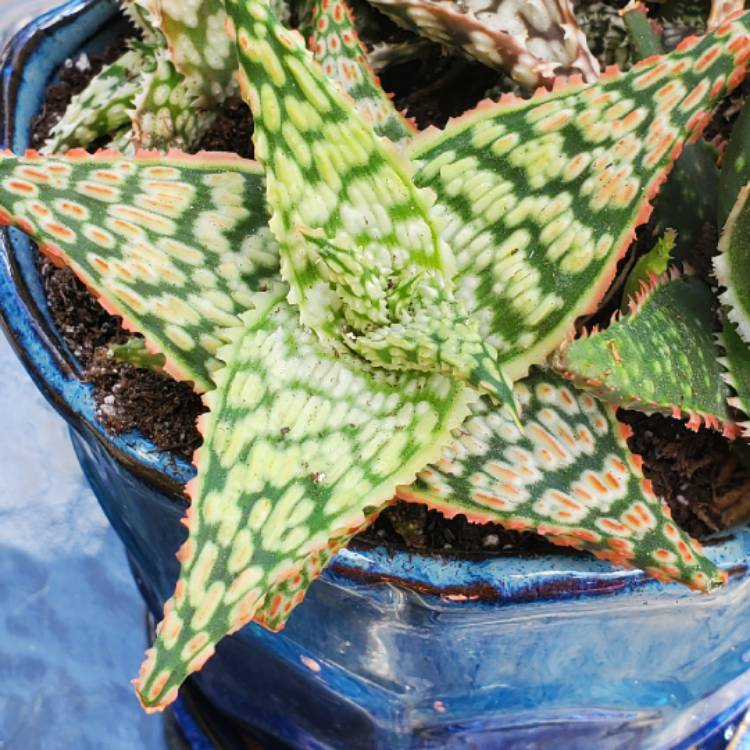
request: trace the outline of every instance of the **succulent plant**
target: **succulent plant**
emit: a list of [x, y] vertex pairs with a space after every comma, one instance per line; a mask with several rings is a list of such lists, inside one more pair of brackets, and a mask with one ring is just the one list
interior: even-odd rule
[[[707, 592], [727, 578], [677, 526], [644, 477], [614, 411], [619, 404], [668, 413], [736, 435], [735, 408], [746, 412], [750, 395], [750, 339], [744, 266], [747, 187], [735, 194], [716, 267], [727, 309], [721, 352], [713, 333], [713, 293], [696, 277], [664, 271], [664, 246], [637, 268], [627, 288], [641, 290], [606, 329], [575, 338], [577, 319], [596, 311], [657, 191], [685, 144], [697, 141], [719, 99], [742, 81], [750, 51], [750, 14], [737, 16], [701, 39], [689, 37], [671, 54], [643, 59], [625, 73], [573, 75], [526, 100], [510, 96], [484, 103], [439, 131], [414, 132], [378, 85], [343, 0], [316, 0], [307, 23], [312, 54], [297, 33], [282, 26], [268, 0], [202, 0], [177, 11], [177, 4], [128, 3], [144, 37], [73, 102], [50, 142], [59, 151], [107, 136], [128, 148], [88, 153], [79, 147], [54, 155], [4, 153], [0, 159], [0, 221], [34, 237], [41, 251], [72, 268], [107, 309], [145, 338], [126, 355], [192, 383], [209, 408], [198, 423], [205, 442], [195, 455], [179, 580], [135, 685], [144, 708], [157, 711], [173, 701], [183, 680], [211, 657], [219, 640], [253, 620], [279, 630], [332, 556], [396, 497], [513, 529], [531, 530], [621, 565]], [[230, 154], [145, 151], [137, 146], [194, 143], [235, 72], [254, 118], [256, 163]], [[552, 72], [580, 67], [569, 63], [534, 67], [534, 79], [552, 85]]]

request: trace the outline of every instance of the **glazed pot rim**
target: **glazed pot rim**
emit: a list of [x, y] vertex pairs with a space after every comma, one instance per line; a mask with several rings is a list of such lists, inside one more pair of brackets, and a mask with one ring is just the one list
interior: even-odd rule
[[[383, 547], [356, 547], [341, 551], [324, 575], [331, 580], [393, 582], [452, 602], [548, 600], [590, 594], [604, 594], [646, 587], [652, 592], [685, 591], [676, 584], [660, 584], [647, 578], [639, 571], [624, 571], [588, 557], [550, 554], [537, 557], [451, 557], [403, 551], [390, 552]], [[14, 229], [0, 232], [0, 326], [40, 391], [74, 430], [94, 436], [110, 455], [139, 479], [179, 499], [180, 488], [195, 472], [189, 461], [160, 450], [138, 434], [112, 435], [96, 418], [92, 387], [80, 381], [80, 368], [56, 332], [48, 314], [30, 288], [28, 280], [35, 272], [21, 261], [31, 254], [28, 241]], [[2, 54], [2, 118], [0, 122], [0, 143], [18, 153], [26, 147], [28, 130], [25, 125], [41, 102], [49, 78], [62, 61], [99, 34], [106, 23], [115, 17], [119, 9], [110, 0], [70, 0], [34, 19], [8, 42]], [[745, 561], [750, 555], [750, 528], [733, 529], [732, 539], [708, 549], [710, 558], [736, 574], [745, 573]], [[21, 96], [25, 89], [36, 87], [36, 109]], [[38, 81], [27, 81], [24, 67], [33, 59], [34, 67]], [[26, 110], [19, 121], [19, 110]]]

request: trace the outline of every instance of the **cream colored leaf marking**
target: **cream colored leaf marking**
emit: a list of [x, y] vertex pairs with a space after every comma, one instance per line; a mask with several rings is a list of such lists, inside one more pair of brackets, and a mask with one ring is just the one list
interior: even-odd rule
[[626, 74], [607, 74], [595, 85], [576, 83], [526, 101], [515, 100], [486, 105], [450, 124], [444, 133], [419, 139], [411, 155], [419, 165], [415, 178], [416, 185], [433, 189], [438, 197], [435, 211], [444, 222], [443, 238], [457, 254], [456, 296], [476, 319], [486, 340], [500, 352], [501, 362], [513, 378], [523, 377], [529, 366], [540, 362], [568, 335], [577, 317], [592, 310], [608, 285], [617, 262], [634, 235], [635, 227], [649, 217], [649, 201], [684, 143], [698, 136], [718, 99], [742, 80], [750, 48], [747, 14], [700, 40], [689, 39], [673, 54], [640, 62]]
[[185, 150], [194, 147], [209, 128], [215, 119], [215, 111], [203, 108], [197, 103], [194, 93], [187, 80], [172, 64], [167, 48], [156, 49], [154, 69], [140, 80], [139, 93], [134, 103], [135, 109], [133, 116], [133, 141], [137, 146], [164, 150], [173, 147]]
[[500, 523], [508, 529], [537, 531], [556, 544], [580, 548], [621, 566], [637, 567], [662, 580], [675, 580], [697, 589], [708, 590], [721, 584], [726, 578], [701, 552], [700, 546], [681, 531], [671, 519], [668, 507], [654, 496], [649, 482], [643, 479], [639, 461], [627, 450], [625, 428], [617, 422], [613, 410], [567, 384], [560, 376], [547, 372], [535, 372], [515, 387], [525, 415], [523, 432], [501, 411], [490, 408], [484, 399], [472, 406], [472, 415], [456, 433], [456, 443], [444, 449], [440, 460], [421, 471], [415, 484], [398, 489], [399, 498], [432, 506], [447, 515], [465, 514], [471, 521]]
[[453, 0], [370, 0], [373, 4], [400, 25], [451, 48], [463, 51], [468, 57], [476, 59], [491, 67], [504, 71], [515, 80], [525, 86], [551, 85], [555, 77], [579, 73], [589, 80], [595, 80], [599, 72], [598, 63], [588, 48], [586, 38], [578, 26], [572, 6], [568, 0], [542, 0], [533, 4], [523, 0], [470, 0], [460, 3]]
[[73, 97], [62, 118], [55, 124], [43, 149], [45, 153], [61, 153], [71, 148], [88, 146], [97, 140], [112, 134], [130, 123], [129, 111], [141, 87], [140, 77], [146, 68], [153, 64], [150, 58], [151, 50], [143, 47], [128, 51], [110, 65], [106, 66], [95, 76], [81, 93]]
[[227, 3], [240, 58], [240, 89], [253, 110], [255, 121], [255, 152], [266, 168], [267, 196], [272, 215], [270, 226], [280, 243], [282, 276], [291, 284], [290, 301], [299, 306], [303, 323], [345, 352], [347, 346], [382, 368], [442, 372], [464, 380], [504, 401], [512, 400], [511, 388], [496, 364], [496, 354], [453, 298], [451, 286], [452, 261], [429, 214], [430, 193], [415, 189], [409, 177], [410, 165], [357, 114], [349, 98], [342, 94], [312, 61], [299, 36], [278, 24], [266, 0]]
[[214, 104], [221, 102], [234, 88], [234, 76], [236, 72], [236, 60], [235, 51], [225, 32], [226, 14], [221, 0], [160, 0], [156, 3], [149, 0], [135, 0], [135, 4], [147, 18], [152, 27], [159, 30], [165, 41], [169, 51], [169, 60], [184, 77], [185, 94], [200, 108], [209, 108]]
[[42, 158], [31, 152], [23, 158], [7, 153], [0, 157], [0, 222], [15, 225], [32, 236], [47, 253], [67, 263], [109, 310], [123, 317], [127, 325], [144, 334], [151, 344], [167, 357], [169, 371], [177, 377], [193, 381], [200, 391], [212, 387], [210, 373], [215, 367], [214, 355], [226, 338], [223, 328], [239, 324], [237, 315], [251, 305], [253, 292], [278, 274], [277, 246], [267, 227], [262, 174], [257, 164], [243, 159], [204, 154], [193, 158], [175, 153], [163, 159], [144, 153], [129, 161], [110, 151], [94, 156], [74, 150], [66, 156]]
[[379, 81], [366, 59], [366, 51], [356, 32], [351, 10], [345, 0], [315, 0], [310, 13], [309, 26], [304, 32], [315, 59], [328, 77], [336, 82], [342, 90], [352, 98], [357, 109], [378, 135], [383, 135], [398, 144], [406, 143], [414, 134], [415, 129], [394, 107], [389, 96], [382, 89]]
[[205, 442], [197, 455], [198, 477], [189, 489], [193, 500], [188, 517], [189, 537], [180, 553], [182, 570], [174, 597], [168, 602], [153, 654], [148, 657], [137, 683], [138, 694], [147, 709], [161, 709], [174, 698], [181, 681], [210, 657], [218, 640], [251, 620], [259, 609], [271, 625], [289, 612], [279, 611], [285, 595], [296, 597], [305, 578], [310, 582], [332, 554], [376, 512], [391, 500], [396, 486], [410, 479], [432, 458], [467, 414], [472, 391], [444, 376], [394, 373], [367, 367], [359, 358], [330, 349], [299, 324], [297, 312], [286, 302], [287, 286], [275, 285], [270, 292], [256, 295], [254, 311], [243, 315], [244, 328], [232, 331], [233, 342], [219, 353], [227, 366], [216, 374], [217, 389], [206, 396], [210, 410], [205, 429]]

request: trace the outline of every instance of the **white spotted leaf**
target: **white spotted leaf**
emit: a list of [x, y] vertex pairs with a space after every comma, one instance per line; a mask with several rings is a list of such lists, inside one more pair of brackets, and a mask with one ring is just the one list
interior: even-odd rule
[[218, 364], [214, 356], [225, 341], [224, 328], [238, 325], [238, 314], [246, 310], [260, 285], [278, 273], [277, 247], [267, 228], [261, 168], [253, 162], [228, 155], [203, 153], [192, 157], [175, 152], [165, 157], [143, 151], [129, 159], [110, 151], [92, 155], [75, 149], [62, 157], [42, 157], [31, 151], [24, 157], [0, 153], [0, 223], [17, 227], [37, 241], [41, 250], [58, 262], [67, 264], [111, 313], [121, 316], [126, 326], [145, 335], [148, 345], [167, 357], [167, 370], [179, 379], [191, 381], [199, 391], [211, 388], [210, 371]]
[[[204, 443], [195, 456], [199, 474], [189, 487], [192, 503], [186, 520], [190, 535], [178, 554], [182, 567], [174, 597], [167, 603], [153, 652], [149, 652], [136, 685], [141, 702], [151, 711], [172, 702], [182, 681], [212, 656], [216, 642], [251, 620], [269, 595], [284, 597], [283, 583], [311, 573], [316, 555], [318, 568], [393, 497], [396, 486], [412, 480], [418, 470], [436, 456], [466, 415], [473, 393], [460, 383], [438, 374], [397, 373], [373, 369], [351, 354], [340, 354], [299, 324], [297, 312], [286, 302], [287, 288], [280, 284], [257, 296], [253, 311], [242, 316], [245, 327], [233, 332], [234, 341], [219, 353], [227, 365], [216, 374], [217, 389], [205, 396], [210, 409], [204, 423]], [[276, 610], [270, 605], [266, 617], [273, 619]]]
[[626, 444], [627, 430], [615, 417], [614, 409], [569, 385], [555, 373], [536, 371], [515, 387], [524, 413], [523, 431], [512, 420], [483, 400], [471, 406], [472, 414], [456, 433], [456, 443], [444, 449], [440, 460], [422, 470], [413, 486], [398, 488], [399, 498], [425, 504], [449, 516], [464, 513], [469, 520], [481, 523], [494, 522], [512, 530], [535, 531], [557, 544], [581, 549], [621, 566], [640, 568], [660, 580], [678, 581], [696, 589], [709, 590], [722, 584], [727, 576], [702, 554], [699, 543], [693, 541], [672, 521], [668, 507], [654, 496], [650, 483], [643, 478], [639, 459], [631, 454]]
[[302, 322], [343, 351], [351, 349], [378, 366], [390, 369], [445, 373], [465, 381], [505, 402], [512, 402], [511, 386], [497, 365], [497, 354], [480, 335], [475, 321], [466, 315], [452, 294], [452, 259], [430, 214], [431, 195], [414, 187], [410, 177], [411, 165], [358, 114], [350, 98], [342, 93], [313, 61], [299, 36], [278, 23], [268, 0], [235, 0], [227, 3], [239, 55], [239, 89], [253, 111], [255, 154], [265, 167], [271, 228], [279, 242], [282, 274], [291, 287], [290, 301], [299, 306]]
[[727, 400], [729, 394], [724, 381], [714, 334], [713, 296], [708, 286], [698, 277], [682, 277], [667, 273], [643, 283], [637, 298], [630, 300], [628, 314], [615, 316], [606, 329], [593, 331], [563, 344], [553, 357], [553, 367], [581, 387], [616, 405], [649, 413], [660, 413], [678, 418], [689, 417], [688, 426], [696, 430], [703, 424], [715, 429], [722, 429], [727, 436], [736, 436], [737, 429], [728, 411]]
[[532, 364], [538, 364], [570, 334], [577, 317], [593, 312], [612, 279], [617, 264], [633, 238], [636, 227], [650, 216], [650, 201], [685, 143], [698, 138], [720, 98], [742, 81], [750, 48], [749, 17], [747, 13], [714, 34], [685, 40], [674, 53], [637, 62], [627, 73], [607, 72], [596, 84], [573, 81], [526, 101], [509, 97], [497, 103], [488, 102], [449, 125], [443, 133], [427, 133], [417, 141], [410, 155], [418, 163], [415, 184], [432, 189], [437, 196], [436, 210], [445, 222], [443, 237], [456, 255], [455, 295], [477, 321], [484, 337], [500, 354], [500, 363], [514, 380], [524, 375]]

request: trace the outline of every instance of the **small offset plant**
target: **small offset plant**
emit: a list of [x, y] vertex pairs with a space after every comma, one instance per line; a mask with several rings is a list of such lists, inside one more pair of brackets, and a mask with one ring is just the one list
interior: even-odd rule
[[[744, 427], [735, 418], [750, 409], [750, 284], [747, 279], [750, 214], [746, 152], [750, 115], [744, 112], [725, 154], [720, 186], [727, 217], [716, 267], [726, 313], [719, 343], [714, 335], [713, 292], [700, 278], [668, 269], [675, 236], [669, 233], [635, 269], [626, 288], [637, 290], [606, 329], [576, 335], [576, 320], [597, 310], [654, 196], [685, 144], [697, 142], [719, 99], [742, 82], [750, 52], [750, 15], [736, 15], [702, 38], [688, 37], [673, 53], [637, 61], [626, 74], [609, 68], [602, 76], [579, 33], [556, 63], [542, 64], [543, 51], [510, 23], [504, 35], [526, 41], [536, 57], [504, 57], [507, 41], [487, 41], [482, 52], [523, 83], [549, 84], [527, 100], [511, 96], [483, 103], [443, 129], [417, 133], [378, 86], [343, 0], [316, 0], [303, 22], [309, 43], [281, 24], [268, 0], [144, 3], [126, 6], [144, 35], [73, 102], [45, 149], [55, 155], [5, 153], [0, 160], [0, 220], [29, 234], [52, 259], [70, 266], [109, 311], [139, 333], [170, 375], [192, 383], [210, 409], [198, 423], [205, 441], [194, 457], [196, 476], [188, 485], [187, 539], [178, 554], [183, 569], [135, 685], [145, 709], [160, 710], [174, 699], [183, 680], [210, 658], [218, 641], [253, 620], [279, 630], [331, 557], [397, 497], [474, 520], [530, 531], [663, 580], [710, 592], [727, 578], [670, 518], [626, 444], [627, 430], [616, 418], [617, 405], [670, 415], [737, 436]], [[255, 162], [229, 154], [144, 151], [136, 147], [193, 144], [235, 75], [254, 118]], [[562, 37], [576, 20], [565, 2], [556, 2], [547, 20]], [[90, 154], [79, 147], [105, 137], [126, 148]], [[470, 22], [489, 23], [478, 8]]]

